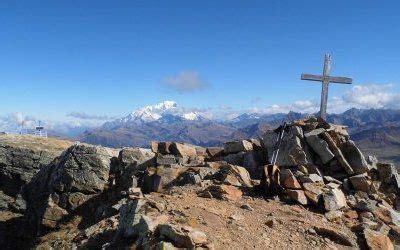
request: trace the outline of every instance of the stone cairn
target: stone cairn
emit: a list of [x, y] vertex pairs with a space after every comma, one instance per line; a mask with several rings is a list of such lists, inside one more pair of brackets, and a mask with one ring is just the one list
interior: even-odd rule
[[[271, 192], [265, 189], [263, 177], [264, 167], [269, 164], [276, 144], [278, 133], [272, 130], [266, 132], [263, 138], [234, 141], [225, 143], [223, 147], [202, 147], [176, 142], [152, 142], [151, 149], [133, 148], [125, 148], [116, 153], [88, 145], [76, 145], [70, 148], [48, 166], [44, 168], [36, 175], [25, 189], [24, 197], [27, 202], [26, 216], [37, 231], [55, 228], [63, 218], [79, 213], [89, 214], [91, 229], [86, 230], [85, 238], [90, 238], [91, 230], [95, 232], [98, 224], [113, 215], [119, 214], [118, 231], [116, 238], [135, 238], [137, 246], [147, 246], [157, 244], [173, 244], [176, 248], [210, 247], [206, 234], [191, 228], [167, 223], [162, 213], [163, 206], [154, 202], [144, 194], [152, 192], [169, 192], [177, 186], [194, 185], [199, 188], [198, 195], [202, 197], [235, 201], [240, 199], [243, 194], [257, 196], [269, 194], [277, 195], [281, 200], [311, 207], [323, 213], [329, 221], [352, 219], [348, 225], [371, 249], [386, 246], [393, 247], [393, 241], [400, 244], [400, 214], [396, 210], [400, 207], [399, 192], [400, 179], [395, 166], [391, 164], [380, 163], [373, 157], [365, 157], [349, 137], [345, 127], [331, 124], [312, 118], [289, 123], [286, 129], [277, 159], [274, 180], [276, 189]], [[350, 243], [349, 246], [356, 246], [356, 243]], [[359, 220], [357, 224], [353, 224], [355, 219]]]
[[[372, 156], [365, 157], [360, 150], [350, 138], [345, 126], [329, 124], [315, 118], [311, 118], [288, 123], [276, 164], [278, 171], [277, 181], [278, 189], [274, 189], [272, 193], [278, 195], [282, 200], [308, 206], [323, 212], [329, 221], [357, 217], [360, 223], [356, 225], [347, 225], [354, 230], [371, 247], [392, 245], [391, 241], [400, 242], [400, 214], [397, 210], [400, 206], [399, 194], [400, 178], [395, 166], [391, 164], [378, 162], [376, 158]], [[250, 187], [264, 195], [271, 194], [263, 185], [262, 175], [264, 166], [268, 165], [276, 146], [278, 132], [274, 130], [268, 130], [262, 138], [227, 142], [221, 147], [212, 147], [206, 148], [172, 142], [152, 142], [152, 150], [156, 155], [157, 168], [149, 175], [158, 180], [145, 185], [148, 191], [159, 191], [171, 184], [172, 179], [181, 185], [188, 184], [204, 184], [208, 180], [212, 180], [211, 184], [198, 194], [204, 197], [232, 200], [238, 200]], [[170, 178], [179, 174], [165, 174], [175, 168], [181, 173], [179, 179]], [[157, 176], [160, 166], [164, 173]], [[185, 169], [177, 166], [187, 166], [190, 170]]]

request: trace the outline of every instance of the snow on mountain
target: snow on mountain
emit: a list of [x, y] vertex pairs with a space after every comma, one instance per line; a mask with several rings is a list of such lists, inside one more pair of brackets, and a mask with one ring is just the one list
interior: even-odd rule
[[246, 113], [239, 115], [236, 117], [230, 120], [234, 122], [239, 121], [251, 119], [256, 119], [254, 120], [260, 119], [260, 114], [255, 113], [249, 114]]
[[139, 120], [147, 122], [152, 121], [158, 120], [159, 119], [165, 114], [170, 113], [174, 113], [178, 111], [178, 106], [176, 102], [172, 101], [166, 101], [153, 105], [146, 106], [135, 111], [130, 114], [126, 117], [122, 119], [126, 122]]
[[172, 117], [175, 117], [190, 121], [194, 121], [204, 119], [200, 113], [191, 111], [187, 111], [179, 106], [175, 101], [164, 101], [154, 105], [149, 105], [138, 109], [134, 111], [128, 115], [124, 117], [108, 123], [106, 126], [114, 126], [123, 124], [134, 123], [145, 123], [150, 122], [157, 121], [164, 117], [163, 122], [168, 121], [173, 121]]
[[203, 117], [198, 113], [196, 112], [188, 112], [190, 113], [186, 113], [182, 114], [182, 118], [186, 119], [187, 120], [198, 120]]

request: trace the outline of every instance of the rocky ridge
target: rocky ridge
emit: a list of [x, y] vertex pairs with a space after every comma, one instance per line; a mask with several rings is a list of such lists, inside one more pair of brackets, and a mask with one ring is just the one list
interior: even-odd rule
[[29, 136], [24, 137], [16, 135], [0, 135], [0, 210], [11, 210], [17, 213], [23, 213], [25, 209], [25, 203], [21, 196], [21, 188], [28, 183], [29, 183], [33, 176], [43, 167], [47, 165], [64, 150], [69, 147], [72, 143], [65, 141], [54, 139], [45, 140], [44, 138], [36, 138]]
[[223, 147], [203, 147], [177, 142], [153, 142], [151, 149], [127, 148], [118, 151], [82, 144], [73, 145], [48, 165], [42, 168], [23, 189], [23, 196], [27, 204], [24, 224], [31, 237], [31, 247], [98, 248], [132, 247], [137, 248], [205, 248], [246, 247], [250, 248], [300, 246], [304, 248], [339, 247], [363, 247], [391, 249], [399, 243], [400, 216], [397, 211], [398, 201], [399, 175], [392, 164], [379, 163], [374, 157], [365, 157], [350, 139], [345, 127], [330, 124], [311, 118], [290, 123], [285, 130], [285, 134], [272, 179], [265, 167], [270, 162], [277, 135], [277, 130], [268, 130], [262, 138], [226, 142]]

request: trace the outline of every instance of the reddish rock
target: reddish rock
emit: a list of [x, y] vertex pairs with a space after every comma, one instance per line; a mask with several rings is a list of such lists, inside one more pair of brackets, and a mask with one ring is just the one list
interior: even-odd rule
[[151, 148], [154, 153], [167, 154], [171, 154], [170, 147], [172, 143], [170, 142], [160, 142], [152, 141], [151, 144]]
[[314, 204], [318, 204], [319, 201], [323, 192], [324, 185], [321, 183], [304, 183], [303, 185], [305, 193], [305, 194]]
[[370, 188], [371, 182], [365, 174], [360, 174], [350, 177], [349, 179], [355, 190], [362, 191], [368, 193], [370, 192]]
[[249, 173], [245, 168], [238, 166], [227, 164], [226, 164], [222, 166], [221, 165], [220, 170], [217, 174], [220, 178], [219, 180], [226, 184], [236, 186], [253, 187]]
[[196, 154], [198, 157], [202, 157], [203, 158], [207, 157], [207, 153], [206, 148], [198, 146], [195, 146]]
[[170, 150], [172, 154], [182, 157], [188, 157], [197, 156], [197, 154], [196, 147], [192, 145], [186, 144], [181, 143], [173, 142], [171, 146], [170, 145]]
[[228, 185], [214, 185], [209, 187], [204, 191], [206, 192], [210, 192], [213, 197], [218, 199], [235, 201], [239, 200], [242, 196], [243, 194], [241, 190], [234, 186]]
[[368, 244], [369, 249], [376, 250], [374, 249], [389, 250], [393, 250], [394, 248], [393, 244], [388, 236], [385, 235], [379, 232], [374, 231], [370, 229], [365, 229], [364, 232], [364, 236], [366, 240], [367, 246]]
[[307, 205], [308, 203], [308, 202], [307, 198], [302, 190], [289, 190], [289, 189], [284, 192], [292, 199], [303, 205]]
[[301, 186], [297, 179], [289, 169], [285, 169], [281, 171], [281, 182], [285, 188], [292, 189], [301, 189]]

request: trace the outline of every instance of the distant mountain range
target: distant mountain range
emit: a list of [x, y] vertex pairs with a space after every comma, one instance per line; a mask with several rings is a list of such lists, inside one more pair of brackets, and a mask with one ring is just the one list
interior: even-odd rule
[[[233, 119], [223, 121], [208, 119], [199, 113], [182, 109], [174, 102], [166, 101], [156, 105], [143, 107], [122, 118], [104, 124], [100, 127], [86, 131], [77, 138], [84, 142], [112, 147], [136, 146], [149, 147], [151, 140], [168, 141], [180, 141], [205, 146], [217, 146], [229, 140], [262, 136], [266, 130], [277, 127], [285, 121], [290, 121], [300, 119], [310, 115], [292, 112], [273, 114], [242, 114]], [[361, 110], [353, 108], [342, 113], [328, 115], [327, 120], [332, 123], [345, 125], [349, 127], [349, 131], [352, 137], [365, 153], [377, 155], [385, 160], [400, 163], [400, 110], [374, 109]]]

